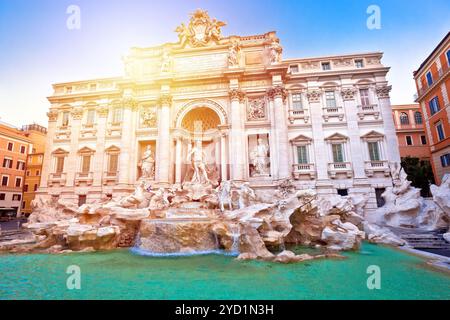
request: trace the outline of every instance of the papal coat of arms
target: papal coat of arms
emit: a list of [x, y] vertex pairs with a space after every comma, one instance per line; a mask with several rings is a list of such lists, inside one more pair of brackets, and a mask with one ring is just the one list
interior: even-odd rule
[[210, 18], [208, 12], [200, 9], [198, 9], [193, 13], [191, 15], [190, 21], [187, 26], [183, 23], [174, 30], [178, 33], [180, 46], [184, 46], [187, 43], [194, 47], [197, 47], [206, 45], [211, 41], [218, 42], [221, 38], [221, 27], [225, 26], [227, 23]]

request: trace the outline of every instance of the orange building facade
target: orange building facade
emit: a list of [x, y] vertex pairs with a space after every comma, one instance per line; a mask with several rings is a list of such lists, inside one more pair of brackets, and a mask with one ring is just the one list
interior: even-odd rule
[[9, 213], [14, 213], [20, 216], [23, 196], [22, 192], [26, 167], [27, 156], [29, 152], [30, 148], [32, 148], [31, 141], [24, 132], [8, 124], [1, 122], [0, 125], [0, 211], [2, 214]]
[[432, 167], [437, 184], [440, 184], [444, 174], [450, 173], [450, 127], [449, 123], [450, 119], [450, 81], [449, 77], [450, 71], [450, 31], [433, 51], [425, 60], [414, 74], [419, 98], [415, 101], [419, 103], [423, 113], [425, 128], [430, 149]]
[[44, 155], [47, 130], [46, 128], [36, 124], [22, 126], [22, 131], [26, 134], [31, 141], [32, 147], [27, 157], [25, 177], [23, 189], [22, 214], [29, 215], [32, 211], [31, 203], [34, 199], [41, 180], [42, 168]]
[[425, 128], [423, 115], [419, 104], [409, 104], [405, 105], [392, 105], [392, 110], [398, 141], [401, 158], [410, 157], [418, 158], [422, 160], [430, 161], [431, 155], [426, 132], [425, 133]]

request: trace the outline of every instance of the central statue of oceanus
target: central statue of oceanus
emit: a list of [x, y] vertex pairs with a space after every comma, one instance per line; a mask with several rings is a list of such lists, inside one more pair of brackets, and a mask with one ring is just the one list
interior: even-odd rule
[[201, 184], [206, 183], [210, 183], [207, 172], [206, 167], [206, 155], [203, 149], [201, 140], [196, 140], [192, 149], [188, 153], [187, 160], [192, 162], [192, 166], [194, 170], [194, 173], [190, 182], [193, 183], [199, 183]]

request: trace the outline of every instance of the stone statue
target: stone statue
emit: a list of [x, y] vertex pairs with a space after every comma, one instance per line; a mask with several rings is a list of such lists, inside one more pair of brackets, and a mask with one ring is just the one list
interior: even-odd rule
[[279, 43], [279, 39], [274, 39], [272, 43], [271, 42], [270, 53], [270, 58], [271, 64], [276, 64], [281, 62], [281, 55], [283, 51], [282, 47]]
[[239, 209], [243, 209], [248, 206], [249, 201], [251, 198], [253, 199], [257, 198], [256, 197], [254, 190], [250, 188], [250, 186], [248, 182], [241, 184], [239, 191], [238, 190], [239, 198]]
[[230, 67], [238, 67], [239, 65], [240, 51], [240, 47], [238, 43], [236, 42], [235, 41], [229, 49], [228, 59], [228, 63]]
[[188, 154], [187, 160], [192, 162], [193, 170], [194, 168], [194, 173], [190, 183], [210, 183], [206, 169], [206, 155], [202, 149], [202, 140], [196, 140], [193, 147]]
[[257, 145], [254, 149], [251, 154], [251, 157], [252, 163], [254, 167], [254, 171], [252, 172], [252, 176], [257, 176], [266, 175], [268, 174], [267, 165], [268, 153], [269, 149], [268, 147], [260, 137], [257, 141]]
[[218, 20], [214, 18], [215, 19], [212, 19], [210, 26], [209, 34], [211, 38], [212, 39], [218, 41], [221, 39], [221, 27], [226, 26], [226, 23]]
[[225, 210], [224, 205], [228, 203], [229, 210], [233, 209], [232, 205], [232, 201], [231, 196], [232, 198], [231, 189], [232, 185], [231, 181], [222, 181], [220, 185], [216, 190], [218, 193], [218, 197], [219, 201], [220, 209], [223, 213]]
[[171, 193], [167, 192], [164, 188], [159, 188], [152, 196], [150, 200], [149, 207], [149, 209], [154, 210], [160, 210], [169, 207], [170, 203], [169, 199], [168, 198], [170, 194]]
[[[139, 206], [140, 204], [146, 200], [145, 196], [146, 186], [145, 188], [145, 183], [146, 182], [142, 181], [136, 186], [134, 193], [121, 199], [117, 205], [123, 208], [135, 208]], [[109, 204], [113, 206], [116, 204], [113, 202]]]
[[153, 179], [154, 177], [154, 167], [155, 161], [154, 159], [150, 144], [146, 148], [144, 153], [142, 157], [140, 167], [141, 165], [142, 174], [141, 178], [148, 179]]
[[182, 24], [176, 28], [175, 31], [176, 32], [178, 33], [179, 41], [180, 45], [182, 46], [186, 45], [185, 44], [188, 40], [190, 36], [190, 34], [189, 30], [184, 23], [180, 23]]

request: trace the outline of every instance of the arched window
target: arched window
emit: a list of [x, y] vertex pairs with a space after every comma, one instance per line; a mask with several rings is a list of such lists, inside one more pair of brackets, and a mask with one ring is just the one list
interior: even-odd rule
[[409, 118], [407, 114], [403, 112], [400, 115], [400, 123], [403, 125], [408, 125], [409, 123]]
[[422, 115], [419, 111], [416, 111], [414, 115], [416, 125], [417, 124], [423, 124], [423, 120]]

